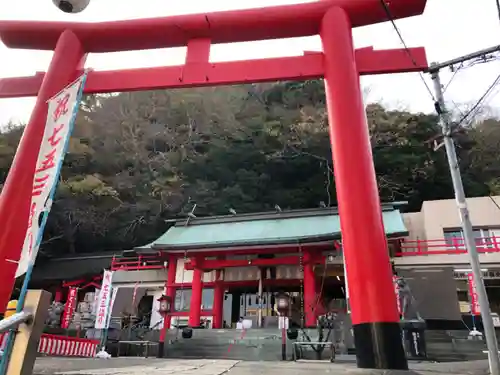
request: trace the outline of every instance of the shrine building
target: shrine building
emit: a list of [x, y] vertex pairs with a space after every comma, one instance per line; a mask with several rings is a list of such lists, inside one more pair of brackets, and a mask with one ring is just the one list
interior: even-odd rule
[[[316, 325], [316, 317], [328, 310], [346, 310], [346, 291], [339, 216], [336, 208], [316, 208], [209, 217], [190, 216], [174, 222], [172, 227], [150, 244], [128, 251], [70, 255], [37, 262], [33, 277], [33, 287], [51, 290], [56, 301], [66, 302], [69, 289], [77, 288], [77, 301], [83, 301], [86, 295], [100, 287], [104, 268], [113, 270], [113, 286], [119, 289], [112, 311], [112, 317], [119, 317], [125, 312], [146, 317], [151, 329], [161, 329], [164, 321], [158, 312], [158, 298], [164, 294], [170, 297], [172, 308], [165, 321], [167, 327], [184, 326], [214, 328], [234, 328], [241, 317], [251, 321], [254, 328], [277, 327], [277, 314], [274, 308], [276, 292], [287, 292], [292, 298], [291, 323], [308, 327]], [[419, 311], [430, 326], [444, 327], [442, 322], [452, 322], [459, 329], [472, 318], [468, 260], [454, 200], [425, 201], [420, 212], [403, 213], [405, 202], [382, 204], [382, 213], [391, 260], [398, 274], [407, 278]], [[469, 198], [468, 203], [486, 287], [493, 313], [500, 312], [500, 196]]]
[[[277, 314], [274, 308], [274, 297], [277, 292], [287, 292], [292, 298], [292, 323], [314, 327], [317, 315], [324, 312], [326, 307], [345, 310], [345, 281], [341, 247], [341, 235], [339, 215], [336, 208], [319, 208], [314, 209], [281, 211], [208, 217], [189, 217], [178, 221], [160, 237], [148, 245], [120, 253], [105, 253], [63, 257], [41, 264], [35, 268], [34, 283], [51, 291], [62, 301], [68, 287], [78, 287], [80, 293], [99, 287], [103, 269], [113, 269], [113, 287], [120, 287], [111, 315], [118, 316], [125, 310], [136, 312], [140, 304], [151, 313], [150, 326], [159, 328], [163, 325], [156, 306], [158, 298], [164, 293], [172, 299], [173, 310], [165, 320], [168, 327], [188, 325], [192, 327], [204, 326], [213, 328], [234, 327], [240, 318], [253, 319], [253, 328], [277, 326]], [[408, 235], [398, 203], [382, 205], [382, 213], [389, 246], [387, 251], [396, 252], [401, 239]]]

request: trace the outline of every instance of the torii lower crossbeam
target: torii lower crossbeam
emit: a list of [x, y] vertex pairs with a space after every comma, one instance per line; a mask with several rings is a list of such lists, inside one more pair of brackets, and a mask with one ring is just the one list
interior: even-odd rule
[[[324, 77], [324, 55], [320, 52], [307, 52], [302, 56], [229, 62], [210, 63], [191, 65], [173, 66], [107, 71], [90, 71], [84, 92], [90, 94], [193, 87], [253, 83], [257, 82], [316, 79]], [[427, 60], [424, 48], [378, 50], [368, 47], [355, 51], [357, 69], [360, 75], [373, 75], [421, 71], [427, 68]], [[44, 71], [30, 77], [0, 78], [0, 98], [11, 98], [36, 96], [45, 76]], [[196, 77], [205, 77], [200, 80]]]

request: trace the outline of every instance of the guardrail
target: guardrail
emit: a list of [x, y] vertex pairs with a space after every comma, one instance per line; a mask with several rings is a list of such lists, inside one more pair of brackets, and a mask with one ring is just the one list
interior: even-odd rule
[[[404, 240], [401, 242], [400, 251], [395, 254], [396, 257], [414, 256], [441, 255], [466, 254], [467, 252], [464, 239], [460, 238], [450, 238], [448, 239], [426, 240]], [[481, 237], [475, 239], [477, 251], [480, 253], [491, 253], [500, 252], [500, 237]]]
[[115, 271], [120, 270], [129, 270], [127, 271], [139, 270], [163, 269], [167, 267], [167, 262], [161, 258], [161, 253], [156, 253], [158, 254], [139, 255], [135, 257], [128, 257], [122, 256], [118, 257], [114, 256], [111, 263], [111, 270]]
[[21, 311], [23, 312], [16, 313], [9, 317], [2, 320], [0, 320], [0, 334], [6, 332], [11, 329], [16, 328], [21, 324], [29, 321], [33, 318], [33, 314], [31, 312]]
[[[95, 357], [98, 350], [99, 340], [87, 339], [55, 335], [47, 334], [42, 334], [38, 347], [38, 353], [50, 356], [77, 357], [85, 357], [90, 358]], [[6, 344], [7, 333], [0, 333], [0, 343], [1, 341], [0, 349], [3, 350]]]

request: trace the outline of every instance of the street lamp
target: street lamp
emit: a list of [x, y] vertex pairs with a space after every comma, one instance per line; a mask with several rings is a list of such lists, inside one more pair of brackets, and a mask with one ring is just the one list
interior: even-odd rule
[[281, 316], [287, 316], [288, 314], [289, 309], [290, 305], [290, 298], [288, 294], [281, 292], [276, 295], [276, 301], [277, 309]]
[[287, 330], [286, 323], [288, 314], [290, 307], [290, 297], [287, 293], [280, 292], [275, 296], [276, 302], [276, 307], [279, 314], [279, 321], [281, 322], [282, 340], [282, 360], [286, 360], [286, 350], [287, 334]]
[[169, 313], [171, 312], [171, 298], [168, 296], [162, 295], [157, 301], [159, 302], [159, 306], [158, 311], [162, 317], [164, 317]]
[[[156, 300], [160, 303], [159, 304], [158, 311], [162, 317], [163, 319], [164, 325], [165, 323], [166, 317], [171, 311], [171, 297], [163, 295], [162, 296]], [[163, 358], [164, 352], [164, 341], [165, 339], [163, 335], [163, 341], [160, 337], [160, 340], [158, 346], [158, 350], [157, 357], [159, 358]], [[167, 328], [165, 325], [162, 329], [163, 329], [165, 333]]]

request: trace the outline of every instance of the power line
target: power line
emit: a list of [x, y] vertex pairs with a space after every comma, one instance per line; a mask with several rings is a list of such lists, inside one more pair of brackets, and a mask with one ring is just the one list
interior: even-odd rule
[[485, 99], [500, 82], [500, 73], [493, 82], [470, 110], [464, 115], [462, 117], [457, 123], [454, 127], [459, 127], [472, 113], [478, 109]]
[[[490, 62], [495, 60], [499, 60], [499, 56], [496, 56], [500, 50], [500, 45], [489, 47], [489, 48], [480, 50], [469, 54], [440, 63], [433, 63], [427, 70], [428, 73], [433, 74], [444, 68], [455, 67], [453, 66], [459, 65], [454, 74], [446, 86], [445, 91], [448, 87], [458, 71], [475, 66], [476, 65]], [[460, 111], [455, 103], [453, 103], [456, 109], [459, 113], [461, 115], [457, 125], [453, 126], [455, 128], [460, 125], [470, 116], [472, 112], [476, 110], [486, 97], [490, 94], [492, 89], [499, 83], [494, 82], [492, 86], [484, 95], [476, 105], [465, 115]], [[440, 108], [436, 107], [437, 111]]]
[[500, 0], [496, 0], [497, 11], [499, 20], [500, 20]]
[[493, 98], [498, 94], [498, 83], [496, 87], [496, 89], [491, 91], [490, 92], [485, 98], [475, 112], [475, 113], [472, 114], [469, 121], [469, 124], [472, 123], [473, 119], [478, 115], [480, 115], [481, 110], [488, 106], [488, 105]]
[[491, 55], [500, 52], [500, 44], [489, 48], [480, 50], [469, 54], [440, 63], [433, 64], [427, 69], [427, 73], [433, 73], [445, 68], [456, 65], [460, 63], [475, 60], [468, 66], [472, 66], [484, 62], [488, 62], [492, 60], [496, 60], [499, 58]]
[[464, 62], [462, 62], [459, 66], [458, 68], [454, 69], [452, 77], [450, 79], [446, 85], [443, 90], [443, 94], [446, 93], [447, 90], [450, 85], [456, 76], [459, 71], [464, 67]]
[[[406, 52], [410, 58], [414, 66], [419, 67], [415, 60], [402, 35], [399, 29], [396, 24], [389, 7], [385, 0], [380, 0], [388, 19], [391, 23], [397, 34], [400, 40], [403, 45]], [[433, 102], [437, 102], [432, 91], [426, 81], [421, 71], [419, 75], [429, 94], [433, 101]]]

